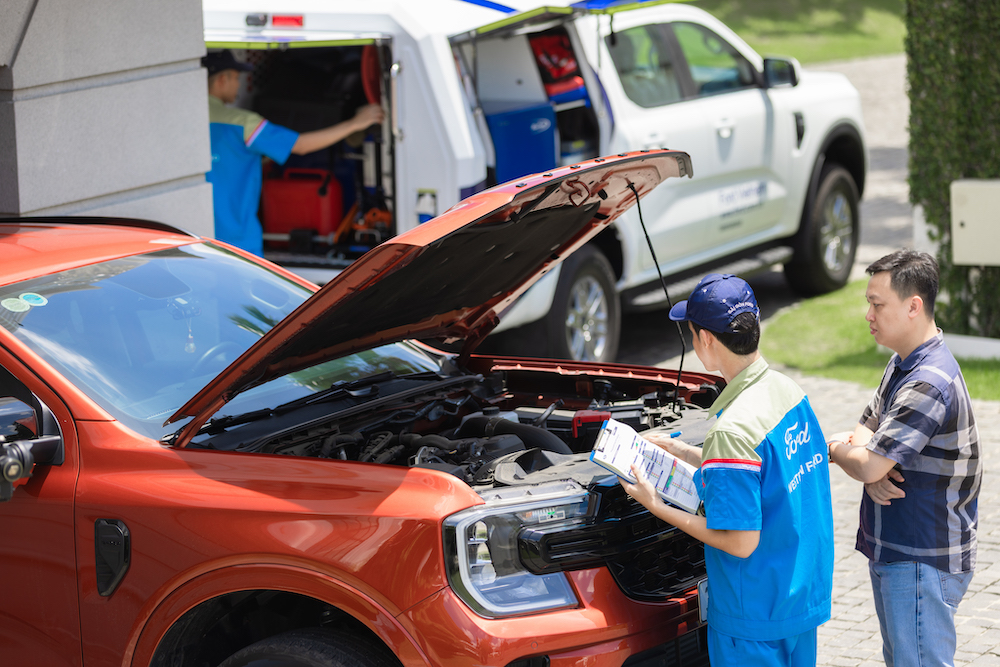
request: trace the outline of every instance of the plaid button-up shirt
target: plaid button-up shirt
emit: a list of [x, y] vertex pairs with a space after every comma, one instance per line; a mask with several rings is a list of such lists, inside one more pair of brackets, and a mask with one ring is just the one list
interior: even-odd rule
[[938, 335], [917, 348], [903, 361], [895, 354], [888, 364], [880, 385], [859, 423], [875, 432], [867, 449], [895, 461], [905, 481], [898, 485], [907, 495], [885, 507], [877, 504], [864, 492], [856, 548], [871, 560], [879, 562], [918, 561], [947, 572], [968, 572], [974, 569], [976, 557], [977, 504], [982, 472], [978, 432], [967, 387], [956, 360], [946, 346], [939, 330]]

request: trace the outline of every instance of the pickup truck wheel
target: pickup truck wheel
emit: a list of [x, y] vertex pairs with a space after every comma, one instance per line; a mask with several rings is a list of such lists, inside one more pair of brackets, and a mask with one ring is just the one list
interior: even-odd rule
[[356, 637], [344, 632], [329, 632], [314, 627], [279, 634], [257, 642], [240, 650], [221, 663], [219, 667], [399, 667], [399, 663], [380, 646], [362, 637]]
[[814, 295], [838, 289], [846, 284], [852, 269], [858, 245], [859, 227], [858, 204], [859, 196], [855, 182], [847, 170], [837, 165], [824, 167], [816, 197], [797, 239], [795, 255], [785, 267], [786, 278], [792, 289], [803, 295]]
[[584, 246], [567, 258], [563, 264], [551, 309], [545, 320], [550, 356], [581, 361], [613, 362], [618, 352], [621, 322], [620, 302], [615, 287], [616, 279], [610, 263], [600, 251], [591, 246]]

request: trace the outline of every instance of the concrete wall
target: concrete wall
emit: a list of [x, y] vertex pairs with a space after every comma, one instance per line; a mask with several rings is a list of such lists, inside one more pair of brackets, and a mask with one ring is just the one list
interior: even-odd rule
[[200, 0], [153, 2], [29, 0], [1, 0], [0, 5], [0, 215], [110, 215], [156, 219], [211, 237], [213, 230], [211, 187], [203, 178], [211, 163], [208, 129], [206, 75], [198, 60], [205, 53]]

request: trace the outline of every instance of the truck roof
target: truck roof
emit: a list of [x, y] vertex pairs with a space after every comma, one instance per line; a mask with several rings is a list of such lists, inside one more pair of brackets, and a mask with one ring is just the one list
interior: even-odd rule
[[56, 272], [97, 263], [119, 257], [198, 242], [200, 238], [168, 225], [153, 222], [120, 218], [97, 219], [76, 217], [52, 217], [48, 218], [0, 218], [0, 255], [4, 258], [0, 284], [9, 284]]

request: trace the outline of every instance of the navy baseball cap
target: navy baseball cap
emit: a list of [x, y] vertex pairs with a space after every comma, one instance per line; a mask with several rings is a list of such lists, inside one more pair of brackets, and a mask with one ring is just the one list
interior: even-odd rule
[[253, 65], [236, 60], [231, 50], [226, 49], [219, 51], [211, 52], [201, 58], [201, 64], [208, 70], [208, 74], [211, 75], [227, 70], [248, 71], [253, 71]]
[[732, 333], [731, 324], [737, 315], [750, 312], [759, 320], [759, 308], [753, 291], [743, 279], [730, 274], [709, 274], [700, 281], [688, 300], [679, 302], [670, 309], [669, 318], [674, 321], [690, 321], [705, 329], [717, 333]]

